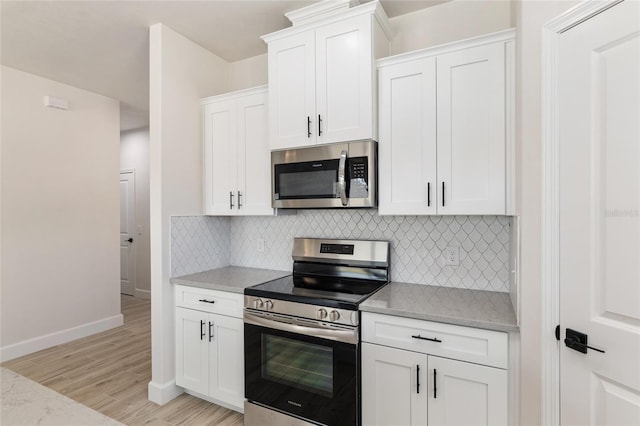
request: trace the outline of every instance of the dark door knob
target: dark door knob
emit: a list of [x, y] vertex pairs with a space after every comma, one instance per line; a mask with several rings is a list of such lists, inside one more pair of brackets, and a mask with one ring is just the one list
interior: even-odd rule
[[130, 243], [134, 242], [133, 241], [133, 238], [129, 238], [127, 241]]
[[588, 345], [588, 337], [586, 334], [567, 328], [566, 331], [566, 337], [564, 341], [565, 345], [570, 348], [579, 352], [586, 354], [588, 349], [594, 350], [603, 353], [606, 351]]

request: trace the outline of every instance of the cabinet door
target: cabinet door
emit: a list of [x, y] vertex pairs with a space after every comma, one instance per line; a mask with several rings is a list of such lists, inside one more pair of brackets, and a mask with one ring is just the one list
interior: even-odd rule
[[506, 214], [505, 142], [505, 47], [503, 42], [466, 49], [437, 57], [437, 94], [438, 184], [440, 190], [445, 189], [438, 201], [438, 213], [443, 214]]
[[371, 16], [360, 16], [328, 25], [316, 30], [316, 74], [317, 134], [318, 144], [369, 138], [373, 138], [373, 66]]
[[207, 330], [206, 331], [207, 314], [193, 310], [176, 307], [176, 384], [180, 386], [201, 394], [207, 394], [209, 387], [209, 368]]
[[438, 190], [436, 168], [436, 63], [435, 58], [427, 58], [381, 68], [379, 72], [379, 166], [379, 215], [429, 214], [436, 214], [437, 196]]
[[478, 425], [493, 426], [506, 425], [508, 416], [507, 371], [505, 370], [437, 357], [428, 356], [428, 389], [429, 401], [428, 406], [429, 426], [452, 425]]
[[267, 92], [239, 98], [236, 103], [237, 111], [237, 194], [237, 214], [242, 215], [274, 215], [271, 206], [271, 189], [270, 152], [268, 135]]
[[229, 317], [210, 313], [207, 326], [211, 329], [210, 341], [210, 350], [209, 396], [232, 405], [242, 411], [244, 402], [244, 331], [242, 319]]
[[271, 149], [278, 149], [315, 144], [315, 114], [315, 38], [313, 30], [271, 42], [268, 47], [269, 99], [269, 111], [270, 145]]
[[366, 343], [362, 343], [362, 417], [363, 425], [369, 426], [380, 425], [427, 425], [427, 418], [428, 398], [426, 384], [426, 378], [427, 356], [423, 354]]
[[[205, 182], [205, 214], [212, 215], [230, 215], [236, 212], [236, 148], [236, 113], [234, 101], [227, 101], [208, 104], [204, 106], [204, 160]], [[229, 194], [233, 192], [233, 198]]]

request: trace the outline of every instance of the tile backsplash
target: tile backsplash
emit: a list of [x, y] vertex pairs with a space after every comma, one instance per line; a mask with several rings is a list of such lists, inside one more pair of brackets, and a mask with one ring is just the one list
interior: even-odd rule
[[[305, 237], [386, 240], [391, 242], [391, 277], [394, 281], [462, 288], [509, 292], [509, 255], [511, 218], [499, 216], [378, 216], [377, 210], [300, 210], [297, 215], [273, 217], [172, 217], [172, 277], [232, 264], [241, 266], [285, 270], [292, 270], [291, 252], [293, 237]], [[451, 245], [459, 248], [459, 266], [449, 266], [445, 264], [444, 250]], [[258, 252], [258, 239], [264, 240], [264, 252]]]

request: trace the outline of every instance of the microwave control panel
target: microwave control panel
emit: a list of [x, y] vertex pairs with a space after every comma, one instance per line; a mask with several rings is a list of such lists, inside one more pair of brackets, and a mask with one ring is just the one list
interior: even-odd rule
[[349, 183], [348, 181], [349, 188], [348, 190], [349, 198], [367, 198], [369, 194], [368, 187], [368, 170], [367, 157], [354, 157], [348, 159]]

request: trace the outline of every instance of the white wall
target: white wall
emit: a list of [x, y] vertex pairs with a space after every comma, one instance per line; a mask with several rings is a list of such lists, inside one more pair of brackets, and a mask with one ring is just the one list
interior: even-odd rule
[[[119, 106], [116, 100], [3, 66], [1, 75], [2, 95], [1, 137], [2, 141], [1, 192], [1, 247], [1, 358], [5, 360], [123, 324], [120, 312], [119, 199]], [[47, 108], [42, 104], [45, 94], [69, 100], [69, 110]]]
[[134, 170], [135, 178], [135, 222], [134, 226], [135, 232], [133, 245], [135, 252], [135, 297], [150, 298], [150, 250], [149, 225], [149, 127], [120, 132], [120, 170]]
[[150, 195], [152, 330], [152, 380], [149, 386], [149, 399], [162, 405], [181, 392], [175, 385], [173, 287], [170, 283], [170, 224], [172, 215], [199, 215], [203, 213], [202, 162], [202, 127], [199, 99], [228, 91], [229, 81], [229, 64], [220, 58], [162, 24], [156, 24], [150, 27]]
[[541, 222], [540, 210], [541, 196], [541, 98], [541, 33], [544, 24], [576, 4], [572, 1], [561, 1], [519, 0], [514, 3], [517, 29], [517, 134], [519, 149], [518, 168], [520, 176], [518, 192], [521, 230], [520, 291], [521, 368], [520, 373], [520, 412], [522, 425], [541, 425], [541, 335], [554, 332], [551, 330], [541, 330], [540, 324], [541, 300]]
[[396, 33], [391, 43], [391, 55], [397, 54], [451, 42], [511, 28], [511, 22], [510, 1], [505, 0], [483, 1], [459, 0], [448, 2], [389, 19]]
[[267, 53], [231, 63], [230, 64], [230, 75], [229, 90], [234, 91], [262, 85], [268, 84], [268, 76]]

